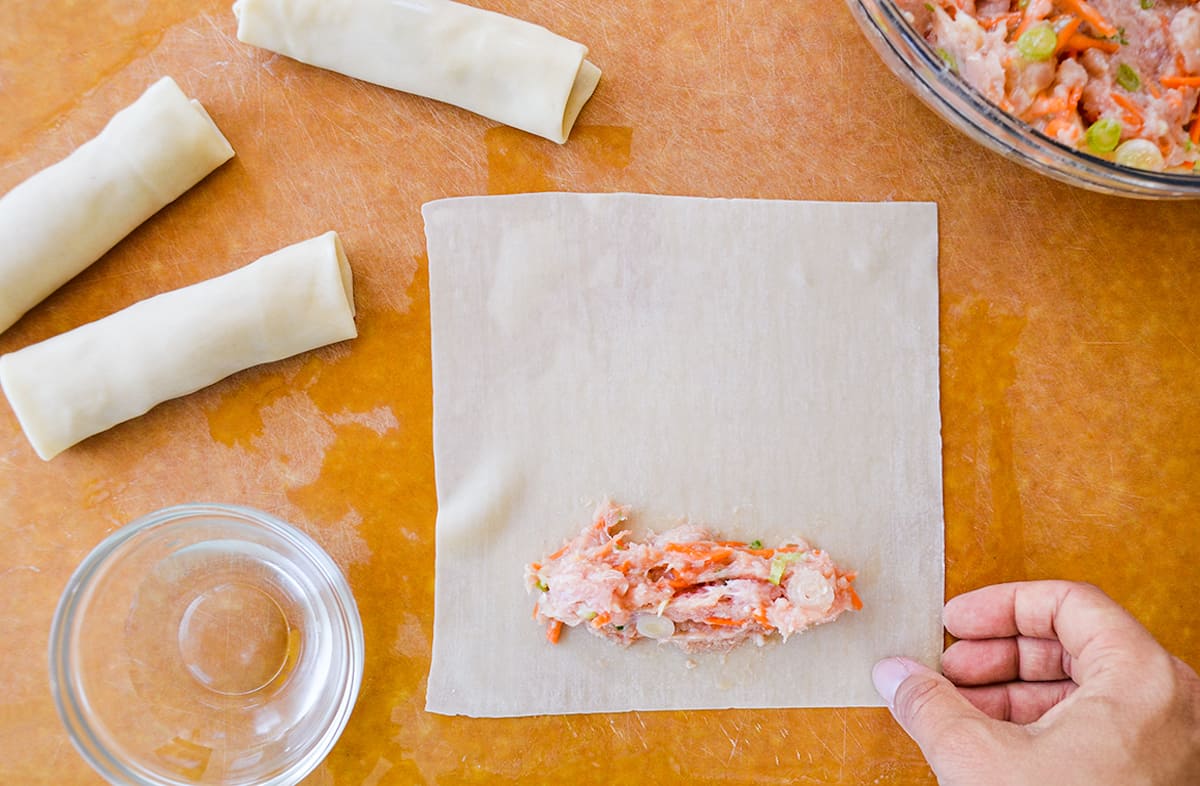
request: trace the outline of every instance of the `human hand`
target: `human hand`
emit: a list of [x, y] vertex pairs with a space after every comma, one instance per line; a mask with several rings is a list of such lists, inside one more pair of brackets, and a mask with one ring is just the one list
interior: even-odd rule
[[1093, 585], [1061, 581], [1038, 581], [993, 585], [951, 599], [944, 608], [944, 627], [960, 640], [947, 649], [941, 661], [945, 677], [906, 658], [888, 658], [875, 665], [873, 683], [901, 725], [917, 743], [943, 786], [1098, 786], [1197, 786], [1200, 782], [1200, 677], [1183, 662], [1169, 654], [1133, 617]]

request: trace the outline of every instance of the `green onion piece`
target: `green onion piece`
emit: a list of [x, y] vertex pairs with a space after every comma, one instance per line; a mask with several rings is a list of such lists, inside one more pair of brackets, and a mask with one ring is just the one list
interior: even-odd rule
[[751, 541], [749, 545], [751, 549], [759, 550], [763, 548], [763, 544], [761, 540], [757, 539]]
[[1121, 122], [1111, 118], [1102, 118], [1087, 129], [1085, 136], [1086, 143], [1093, 152], [1100, 153], [1105, 153], [1113, 151], [1119, 142], [1122, 131]]
[[942, 48], [937, 48], [936, 53], [946, 64], [951, 71], [957, 73], [958, 71], [958, 65], [955, 56], [947, 50]]
[[1129, 139], [1117, 147], [1115, 154], [1115, 160], [1117, 164], [1146, 170], [1161, 171], [1164, 167], [1165, 163], [1160, 150], [1154, 143], [1144, 139]]
[[587, 611], [580, 615], [584, 620], [592, 620], [598, 616], [597, 612], [593, 611]]
[[1154, 7], [1154, 0], [1140, 0], [1140, 5], [1143, 10], [1148, 10]]
[[1023, 33], [1017, 41], [1016, 46], [1019, 52], [1025, 59], [1033, 61], [1044, 61], [1049, 59], [1054, 53], [1057, 47], [1057, 36], [1051, 24], [1046, 21], [1032, 26]]
[[1130, 92], [1134, 92], [1140, 87], [1141, 83], [1139, 75], [1132, 67], [1125, 63], [1121, 63], [1117, 69], [1115, 80], [1121, 87]]
[[786, 566], [785, 562], [776, 557], [772, 560], [770, 574], [768, 580], [772, 585], [779, 585]]
[[767, 580], [772, 584], [779, 585], [783, 575], [790, 563], [802, 560], [806, 555], [802, 552], [786, 553], [778, 554], [772, 559], [770, 567], [770, 574]]
[[616, 625], [618, 626], [614, 626], [616, 631], [623, 631], [625, 626], [623, 625]]
[[1030, 0], [1018, 0], [1018, 9], [1024, 10], [1028, 5]]
[[548, 585], [544, 581], [539, 578], [536, 585], [539, 590], [546, 593], [549, 589]]

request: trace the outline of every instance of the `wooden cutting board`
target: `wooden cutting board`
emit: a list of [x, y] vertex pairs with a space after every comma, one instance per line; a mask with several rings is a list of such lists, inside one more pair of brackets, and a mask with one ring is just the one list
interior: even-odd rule
[[238, 155], [0, 336], [0, 352], [12, 351], [162, 291], [211, 277], [329, 228], [340, 232], [355, 271], [360, 339], [243, 373], [94, 438], [46, 464], [34, 456], [7, 405], [0, 405], [0, 667], [0, 783], [99, 783], [66, 739], [49, 696], [45, 649], [53, 608], [70, 572], [114, 528], [163, 505], [200, 500], [242, 503], [273, 512], [310, 532], [347, 572], [362, 611], [368, 655], [361, 697], [346, 732], [310, 784], [511, 783], [934, 783], [919, 753], [882, 709], [647, 713], [483, 721], [432, 716], [422, 711], [432, 625], [434, 500], [427, 279], [419, 205], [444, 196], [556, 189], [828, 200], [934, 200], [940, 205], [942, 386], [948, 595], [998, 580], [1057, 577], [1095, 581], [1134, 611], [1171, 650], [1200, 666], [1200, 598], [1189, 586], [1200, 558], [1200, 334], [1200, 207], [1102, 197], [1047, 180], [971, 143], [927, 111], [880, 63], [839, 0], [650, 3], [488, 0], [487, 7], [529, 19], [589, 45], [605, 76], [567, 145], [561, 147], [445, 106], [318, 70], [239, 44], [227, 0], [94, 0], [90, 2], [8, 3], [0, 30], [0, 193], [69, 153], [164, 73], [205, 104]]

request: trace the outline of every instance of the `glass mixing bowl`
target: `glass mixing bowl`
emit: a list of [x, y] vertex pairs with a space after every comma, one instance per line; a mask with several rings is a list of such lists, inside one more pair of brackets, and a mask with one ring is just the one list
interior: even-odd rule
[[214, 504], [188, 504], [157, 511], [112, 533], [84, 559], [67, 584], [53, 620], [50, 644], [51, 687], [59, 713], [77, 750], [111, 783], [192, 786], [196, 784], [271, 785], [297, 783], [324, 759], [347, 723], [361, 684], [364, 654], [361, 622], [350, 589], [334, 562], [304, 533], [269, 515], [247, 508]]
[[891, 0], [845, 0], [870, 42], [891, 70], [925, 103], [945, 120], [977, 142], [1038, 172], [1070, 184], [1109, 194], [1154, 199], [1200, 198], [1200, 174], [1154, 172], [1120, 166], [1065, 145], [1040, 133], [992, 104], [950, 69], [924, 38], [911, 27]]

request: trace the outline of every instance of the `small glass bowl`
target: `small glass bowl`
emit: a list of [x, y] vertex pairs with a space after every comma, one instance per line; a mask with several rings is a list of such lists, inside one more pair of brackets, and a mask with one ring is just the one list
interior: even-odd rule
[[892, 0], [845, 0], [870, 42], [890, 69], [906, 84], [913, 93], [945, 120], [977, 142], [1035, 171], [1073, 185], [1108, 194], [1149, 199], [1179, 199], [1200, 197], [1200, 174], [1148, 171], [1121, 166], [1063, 144], [1046, 136], [995, 106], [949, 68], [929, 44], [906, 20]]
[[50, 681], [57, 709], [77, 750], [110, 783], [185, 786], [204, 784], [272, 786], [297, 783], [326, 757], [347, 723], [361, 684], [364, 656], [362, 626], [352, 594], [337, 566], [310, 537], [280, 520], [248, 508], [215, 504], [188, 504], [150, 514], [112, 533], [84, 559], [69, 581], [54, 616], [50, 641]]

